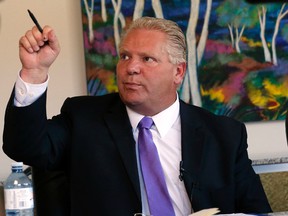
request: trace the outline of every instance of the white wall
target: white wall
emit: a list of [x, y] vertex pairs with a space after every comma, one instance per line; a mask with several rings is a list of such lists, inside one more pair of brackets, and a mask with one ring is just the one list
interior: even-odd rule
[[275, 158], [280, 157], [288, 157], [288, 148], [286, 140], [285, 125], [284, 121], [269, 121], [271, 122], [251, 123], [246, 123], [248, 134], [248, 142], [249, 146], [248, 151], [251, 159]]
[[[62, 50], [59, 56], [51, 70], [48, 97], [48, 117], [58, 113], [64, 99], [69, 96], [80, 95], [86, 94], [85, 72], [84, 55], [82, 39], [82, 33], [80, 1], [74, 0], [43, 0], [39, 1], [31, 0], [0, 0], [0, 57], [1, 61], [0, 68], [0, 135], [2, 140], [5, 107], [9, 97], [15, 80], [20, 67], [20, 63], [18, 59], [18, 40], [25, 32], [34, 25], [28, 16], [27, 9], [32, 11], [42, 25], [48, 24], [55, 28], [57, 34], [61, 44]], [[251, 159], [258, 159], [288, 156], [288, 151], [286, 143], [284, 121], [277, 122], [257, 123], [251, 123], [247, 124], [249, 140], [249, 152]], [[5, 179], [10, 171], [10, 164], [12, 161], [3, 152], [1, 147], [0, 152], [0, 181]], [[1, 141], [0, 146], [3, 146]]]

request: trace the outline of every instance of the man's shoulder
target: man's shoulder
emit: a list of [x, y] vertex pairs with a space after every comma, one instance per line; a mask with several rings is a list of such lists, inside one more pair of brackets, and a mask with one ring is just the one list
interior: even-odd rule
[[193, 105], [185, 103], [186, 102], [181, 101], [181, 106], [182, 114], [184, 113], [185, 116], [190, 117], [193, 119], [195, 119], [203, 122], [207, 124], [211, 124], [215, 123], [216, 125], [229, 124], [233, 124], [237, 125], [242, 124], [241, 122], [230, 116], [220, 115], [216, 114], [212, 112], [207, 109]]
[[72, 109], [81, 110], [89, 108], [89, 107], [95, 109], [100, 109], [104, 110], [109, 108], [111, 107], [118, 106], [122, 104], [120, 97], [118, 93], [113, 93], [109, 94], [96, 96], [87, 95], [70, 97], [66, 99], [63, 105], [63, 107], [69, 107], [69, 109]]
[[111, 94], [99, 95], [95, 95], [97, 96], [91, 95], [85, 95], [70, 97], [66, 99], [67, 101], [68, 99], [69, 103], [73, 103], [92, 102], [97, 102], [97, 103], [101, 102], [106, 103], [118, 101], [120, 100], [120, 97], [118, 93], [109, 93]]

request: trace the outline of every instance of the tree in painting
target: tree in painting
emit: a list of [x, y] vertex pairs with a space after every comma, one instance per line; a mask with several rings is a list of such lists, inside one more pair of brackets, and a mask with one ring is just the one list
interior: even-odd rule
[[241, 121], [281, 120], [285, 118], [288, 104], [287, 100], [288, 96], [288, 43], [288, 8], [285, 3], [250, 4], [243, 0], [117, 0], [82, 0], [83, 30], [86, 64], [86, 70], [88, 94], [93, 95], [100, 95], [118, 91], [116, 83], [115, 71], [118, 58], [118, 46], [121, 33], [131, 21], [143, 16], [151, 16], [173, 20], [179, 24], [186, 36], [187, 46], [187, 72], [182, 85], [179, 89], [179, 95], [181, 99], [196, 106], [200, 106], [217, 114], [230, 116]]
[[244, 32], [245, 28], [253, 28], [256, 24], [257, 22], [255, 18], [258, 14], [253, 11], [253, 6], [252, 6], [244, 1], [234, 0], [225, 0], [221, 2], [216, 11], [217, 15], [218, 15], [217, 24], [221, 26], [222, 27], [226, 27], [229, 29], [229, 33], [231, 40], [231, 46], [237, 51], [235, 52], [241, 53], [241, 49], [239, 44], [240, 44], [242, 36]]
[[199, 88], [198, 79], [198, 75], [197, 69], [202, 59], [205, 48], [206, 42], [208, 35], [208, 27], [212, 4], [212, 0], [207, 0], [207, 4], [205, 16], [199, 41], [197, 43], [197, 34], [196, 32], [199, 15], [200, 5], [200, 0], [191, 0], [191, 6], [189, 19], [187, 28], [186, 32], [187, 44], [188, 62], [186, 75], [183, 83], [183, 87], [181, 97], [184, 101], [188, 103], [192, 103], [197, 106], [202, 106], [202, 102]]

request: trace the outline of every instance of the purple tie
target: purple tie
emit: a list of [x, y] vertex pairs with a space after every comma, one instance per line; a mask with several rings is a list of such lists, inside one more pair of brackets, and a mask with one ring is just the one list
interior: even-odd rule
[[143, 119], [139, 122], [138, 126], [139, 132], [138, 140], [139, 146], [139, 151], [141, 167], [145, 185], [150, 210], [150, 214], [154, 216], [175, 216], [174, 210], [171, 201], [166, 185], [164, 175], [158, 154], [157, 149], [153, 141], [152, 135], [150, 129], [153, 124], [153, 120], [148, 117], [143, 117]]

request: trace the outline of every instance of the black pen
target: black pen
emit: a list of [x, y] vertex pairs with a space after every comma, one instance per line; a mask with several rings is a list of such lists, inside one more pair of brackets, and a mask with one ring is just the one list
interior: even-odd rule
[[43, 29], [42, 28], [35, 17], [32, 12], [28, 9], [29, 16], [30, 16], [37, 28], [41, 33], [43, 33]]

